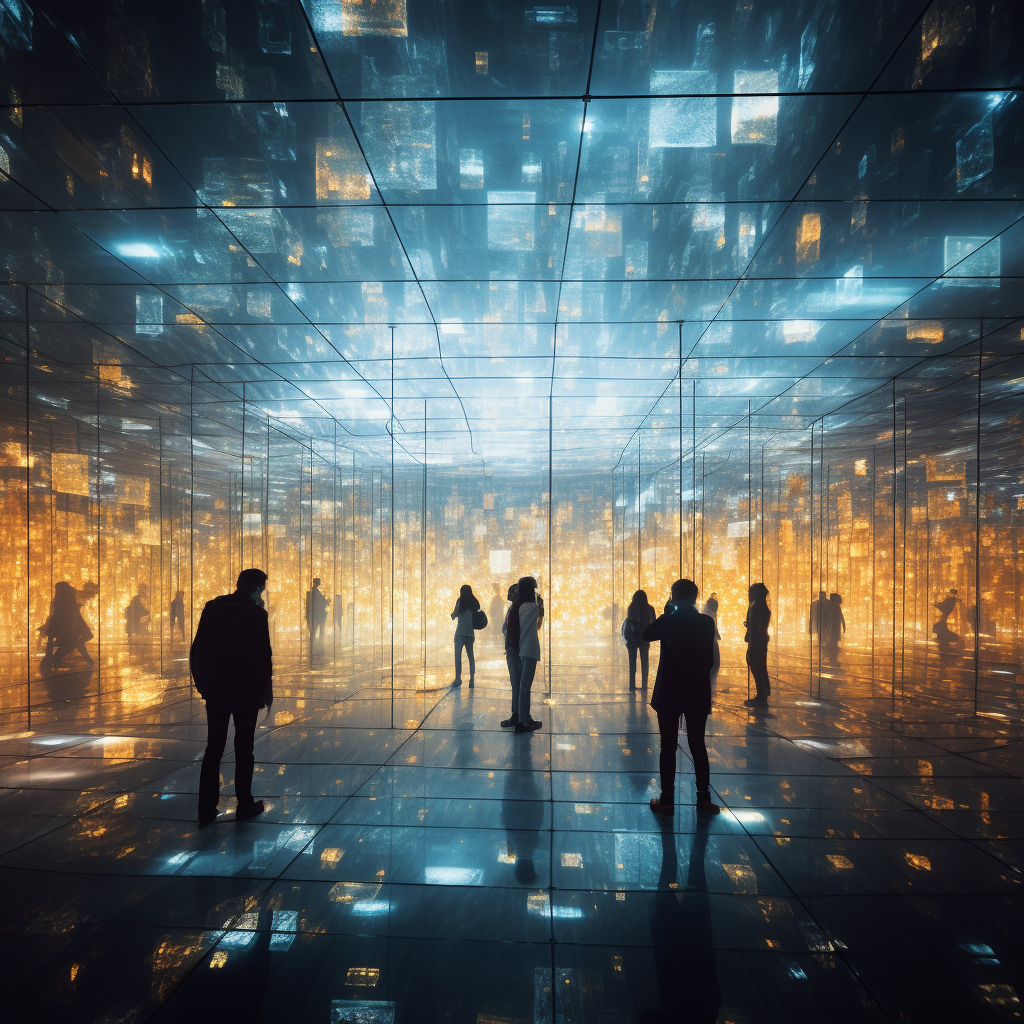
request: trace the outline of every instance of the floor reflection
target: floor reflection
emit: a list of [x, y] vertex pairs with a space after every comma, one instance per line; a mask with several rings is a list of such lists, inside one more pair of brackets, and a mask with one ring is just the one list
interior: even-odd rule
[[[539, 733], [517, 736], [499, 727], [508, 707], [503, 661], [481, 657], [475, 691], [454, 692], [411, 667], [392, 688], [368, 662], [344, 669], [282, 664], [278, 702], [257, 728], [255, 790], [268, 804], [260, 821], [238, 823], [230, 812], [202, 833], [193, 825], [204, 730], [202, 707], [180, 678], [132, 668], [130, 655], [96, 695], [96, 674], [60, 671], [32, 726], [9, 714], [0, 737], [0, 896], [8, 910], [0, 929], [5, 1009], [34, 1020], [329, 1020], [343, 1012], [364, 1020], [497, 1022], [772, 1021], [869, 1020], [1014, 1019], [1023, 997], [1024, 736], [1018, 719], [994, 702], [969, 715], [946, 703], [894, 705], [891, 688], [865, 677], [866, 655], [847, 648], [837, 666], [802, 665], [778, 682], [768, 714], [743, 708], [747, 681], [725, 643], [708, 743], [719, 818], [696, 817], [690, 758], [681, 750], [677, 815], [668, 823], [651, 815], [646, 803], [657, 790], [657, 729], [643, 694], [628, 694], [612, 669], [560, 667]], [[229, 745], [221, 780], [230, 788], [233, 770]]]

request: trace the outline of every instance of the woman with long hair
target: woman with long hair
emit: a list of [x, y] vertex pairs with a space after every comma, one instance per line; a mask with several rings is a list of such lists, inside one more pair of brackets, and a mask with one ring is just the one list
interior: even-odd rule
[[757, 707], [767, 706], [771, 688], [767, 667], [767, 655], [769, 639], [768, 627], [771, 619], [771, 611], [767, 602], [769, 592], [766, 586], [760, 582], [751, 585], [748, 590], [749, 602], [747, 616], [743, 623], [746, 627], [745, 640], [747, 644], [746, 661], [756, 684], [756, 695], [744, 702], [746, 706]]
[[657, 616], [644, 590], [636, 590], [627, 609], [627, 615], [622, 626], [622, 635], [628, 651], [630, 671], [629, 686], [630, 691], [636, 691], [636, 666], [638, 652], [640, 657], [643, 690], [647, 688], [649, 675], [649, 655], [650, 643], [640, 639], [647, 626], [654, 622]]
[[470, 670], [469, 688], [475, 688], [475, 662], [473, 649], [474, 639], [473, 613], [480, 610], [480, 604], [469, 584], [462, 584], [460, 594], [450, 618], [457, 622], [454, 640], [455, 668], [455, 678], [451, 684], [453, 688], [462, 687], [462, 650], [466, 650]]
[[515, 733], [530, 732], [540, 728], [543, 722], [532, 717], [530, 707], [532, 685], [540, 655], [540, 647], [538, 629], [541, 611], [536, 592], [537, 582], [532, 576], [521, 577], [517, 585], [517, 593], [508, 617], [507, 636], [509, 641], [518, 651], [521, 668], [518, 709], [514, 723], [510, 719], [508, 724], [514, 724]]

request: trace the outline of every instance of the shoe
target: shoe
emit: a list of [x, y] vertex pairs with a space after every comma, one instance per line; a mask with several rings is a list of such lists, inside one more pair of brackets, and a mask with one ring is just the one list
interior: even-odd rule
[[265, 811], [265, 806], [263, 800], [255, 800], [253, 803], [244, 807], [239, 807], [236, 812], [236, 820], [248, 820], [261, 814]]
[[757, 708], [762, 707], [767, 707], [768, 703], [767, 699], [754, 697], [743, 702], [744, 706]]
[[518, 733], [532, 732], [542, 728], [542, 722], [538, 720], [532, 720], [529, 722], [518, 722], [515, 726], [515, 732]]
[[462, 684], [461, 680], [454, 680], [451, 684], [451, 688], [461, 688]]
[[719, 814], [721, 809], [718, 805], [714, 804], [710, 796], [698, 795], [696, 803], [696, 809], [698, 813], [713, 815]]
[[635, 692], [637, 688], [635, 684], [630, 684], [629, 688], [630, 692]]
[[674, 815], [674, 805], [663, 802], [660, 798], [651, 798], [649, 805], [651, 810], [657, 815], [666, 817], [670, 817]]
[[215, 809], [212, 814], [200, 814], [198, 817], [198, 827], [201, 829], [206, 827], [216, 821], [218, 815]]
[[516, 727], [519, 723], [518, 714], [514, 714], [509, 718], [500, 723], [501, 728], [511, 728]]
[[468, 684], [468, 688], [473, 688], [475, 687], [475, 683], [473, 679], [471, 679]]

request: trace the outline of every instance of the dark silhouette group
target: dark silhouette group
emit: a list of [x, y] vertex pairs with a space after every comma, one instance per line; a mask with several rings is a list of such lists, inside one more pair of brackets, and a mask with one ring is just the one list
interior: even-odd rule
[[840, 594], [833, 592], [827, 595], [822, 589], [817, 598], [811, 602], [808, 619], [808, 632], [812, 638], [816, 637], [821, 656], [834, 663], [838, 661], [840, 642], [846, 631], [846, 622], [843, 610], [843, 599]]

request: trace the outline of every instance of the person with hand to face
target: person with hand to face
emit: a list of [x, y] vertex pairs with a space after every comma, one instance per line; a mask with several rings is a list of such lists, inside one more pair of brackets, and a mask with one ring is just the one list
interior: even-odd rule
[[710, 675], [713, 662], [715, 623], [710, 617], [699, 613], [695, 605], [699, 588], [690, 579], [681, 579], [672, 584], [672, 597], [664, 613], [645, 629], [641, 637], [644, 642], [661, 641], [661, 653], [654, 691], [650, 703], [657, 714], [660, 736], [661, 796], [650, 800], [651, 810], [657, 815], [668, 816], [674, 815], [674, 786], [680, 717], [684, 717], [688, 744], [694, 765], [697, 794], [696, 807], [699, 813], [718, 814], [720, 810], [710, 797], [710, 764], [705, 742], [706, 721], [711, 712], [711, 694]]

